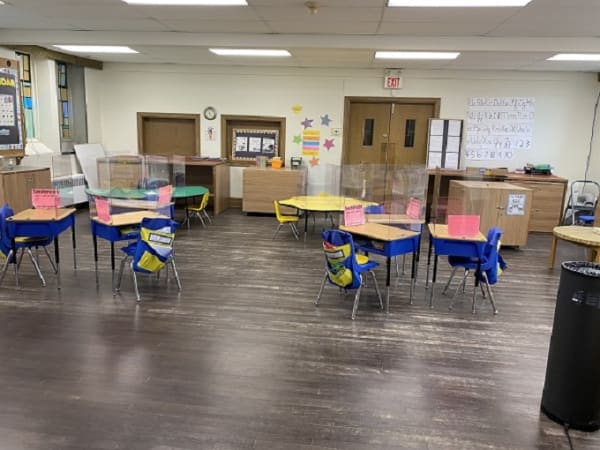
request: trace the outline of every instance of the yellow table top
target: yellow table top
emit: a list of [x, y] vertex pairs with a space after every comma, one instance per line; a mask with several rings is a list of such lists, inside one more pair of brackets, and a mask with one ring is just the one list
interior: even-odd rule
[[305, 196], [297, 196], [278, 201], [283, 206], [287, 206], [296, 208], [301, 210], [329, 212], [330, 211], [344, 211], [345, 207], [358, 205], [365, 206], [375, 205], [377, 203], [364, 201], [349, 197], [325, 195], [309, 195]]
[[600, 247], [600, 228], [572, 225], [570, 226], [558, 226], [553, 229], [553, 235], [561, 239], [581, 244], [592, 247]]
[[479, 231], [476, 236], [453, 236], [448, 233], [448, 224], [437, 224], [429, 223], [428, 227], [430, 234], [433, 238], [452, 240], [457, 240], [479, 242], [486, 242], [487, 238]]
[[55, 221], [63, 219], [76, 212], [76, 208], [36, 209], [31, 208], [19, 212], [8, 218], [7, 220], [14, 221]]
[[420, 234], [416, 232], [382, 224], [370, 222], [360, 225], [348, 226], [340, 225], [340, 230], [346, 231], [354, 234], [358, 234], [364, 236], [374, 239], [384, 241], [391, 241], [413, 237]]

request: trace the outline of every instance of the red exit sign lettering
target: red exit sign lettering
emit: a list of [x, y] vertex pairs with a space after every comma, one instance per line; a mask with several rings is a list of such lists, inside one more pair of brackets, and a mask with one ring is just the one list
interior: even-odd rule
[[384, 88], [389, 89], [398, 89], [402, 88], [402, 81], [401, 72], [398, 70], [386, 70], [384, 78]]

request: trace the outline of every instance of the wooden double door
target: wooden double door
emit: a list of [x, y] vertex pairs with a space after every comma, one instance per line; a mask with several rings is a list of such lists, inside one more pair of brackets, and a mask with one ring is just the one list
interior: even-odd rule
[[429, 119], [439, 116], [440, 99], [432, 98], [365, 98], [353, 97], [346, 99], [346, 116], [345, 121], [346, 127], [343, 163], [354, 165], [364, 163], [394, 165], [400, 165], [425, 164], [427, 156], [427, 132]]

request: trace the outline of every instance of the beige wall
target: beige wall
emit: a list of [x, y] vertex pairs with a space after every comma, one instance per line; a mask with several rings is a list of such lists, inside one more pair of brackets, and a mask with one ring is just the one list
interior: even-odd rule
[[[333, 120], [331, 127], [342, 128], [344, 96], [441, 97], [441, 118], [466, 119], [468, 97], [530, 96], [536, 98], [536, 114], [533, 150], [522, 152], [511, 162], [469, 162], [469, 165], [521, 167], [527, 162], [552, 164], [557, 174], [573, 179], [582, 177], [589, 143], [593, 107], [599, 86], [595, 74], [555, 72], [491, 72], [405, 71], [403, 89], [391, 92], [382, 88], [382, 70], [346, 70], [158, 65], [106, 64], [103, 71], [87, 70], [89, 142], [100, 142], [111, 153], [137, 153], [136, 112], [153, 112], [201, 113], [206, 106], [214, 106], [220, 114], [243, 114], [287, 117], [286, 157], [300, 156], [302, 148], [291, 139], [303, 129], [300, 123], [305, 117], [316, 118], [327, 113]], [[203, 156], [220, 156], [220, 141], [206, 142], [206, 126], [215, 126], [219, 135], [219, 119], [211, 122], [201, 119], [202, 135], [201, 151]], [[321, 150], [321, 164], [340, 164], [342, 137], [338, 137], [334, 150]], [[241, 197], [241, 171], [232, 170], [232, 196]], [[600, 180], [600, 157], [594, 155], [595, 164], [588, 175]], [[290, 109], [295, 104], [302, 105], [303, 111], [297, 116]]]

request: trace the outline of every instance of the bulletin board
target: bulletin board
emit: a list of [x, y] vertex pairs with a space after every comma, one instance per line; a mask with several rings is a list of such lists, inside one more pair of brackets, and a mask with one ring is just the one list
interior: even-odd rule
[[463, 121], [458, 119], [444, 119], [430, 118], [428, 126], [428, 141], [427, 168], [436, 168], [459, 169], [460, 162], [462, 130]]
[[25, 135], [23, 115], [22, 111], [21, 92], [19, 62], [15, 60], [0, 58], [0, 155], [20, 158], [25, 155]]
[[233, 129], [233, 133], [232, 140], [233, 144], [231, 158], [238, 159], [254, 160], [257, 156], [264, 156], [271, 158], [278, 155], [279, 130], [243, 129]]

